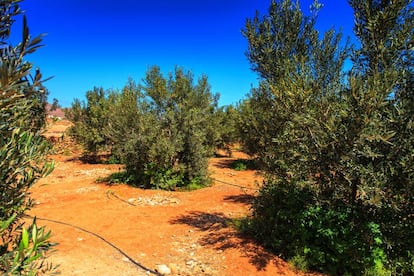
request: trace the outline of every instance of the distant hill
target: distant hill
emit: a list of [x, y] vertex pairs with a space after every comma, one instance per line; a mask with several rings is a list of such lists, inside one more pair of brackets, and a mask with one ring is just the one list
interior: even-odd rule
[[46, 107], [47, 113], [49, 117], [53, 117], [63, 119], [65, 119], [65, 114], [62, 108], [58, 108], [55, 110], [51, 111], [52, 104], [47, 104]]

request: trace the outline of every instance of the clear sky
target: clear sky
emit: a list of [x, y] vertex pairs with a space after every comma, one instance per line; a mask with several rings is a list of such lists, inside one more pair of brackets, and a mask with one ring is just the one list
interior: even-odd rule
[[[84, 99], [85, 92], [96, 86], [108, 89], [121, 89], [130, 77], [140, 83], [150, 65], [158, 65], [164, 73], [172, 71], [175, 66], [180, 66], [187, 70], [191, 70], [196, 78], [203, 74], [207, 75], [214, 93], [220, 93], [220, 104], [224, 105], [238, 102], [249, 92], [251, 87], [257, 85], [257, 76], [251, 69], [245, 55], [247, 43], [241, 32], [247, 18], [252, 18], [258, 9], [262, 15], [266, 12], [271, 0], [77, 0], [25, 0], [20, 4], [27, 14], [31, 36], [48, 33], [43, 42], [46, 46], [26, 58], [40, 68], [45, 77], [54, 76], [45, 84], [50, 92], [49, 101], [56, 97], [64, 107], [70, 106], [74, 98]], [[353, 16], [346, 0], [320, 0], [324, 5], [319, 17], [318, 28], [323, 31], [331, 27], [338, 29], [342, 27], [345, 35], [352, 35]], [[301, 0], [302, 9], [306, 13], [312, 0]], [[14, 32], [20, 35], [20, 29], [15, 29]]]

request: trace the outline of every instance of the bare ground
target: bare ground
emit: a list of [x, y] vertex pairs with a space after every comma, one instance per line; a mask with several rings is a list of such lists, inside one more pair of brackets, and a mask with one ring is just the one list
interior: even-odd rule
[[59, 243], [47, 260], [59, 265], [58, 270], [64, 275], [154, 275], [158, 271], [175, 275], [302, 275], [283, 260], [265, 250], [251, 239], [238, 233], [232, 225], [232, 220], [248, 215], [251, 201], [257, 192], [257, 184], [262, 181], [257, 172], [250, 170], [238, 172], [228, 167], [233, 159], [246, 157], [242, 152], [235, 152], [232, 158], [223, 157], [210, 159], [210, 174], [216, 180], [211, 187], [191, 192], [172, 192], [153, 190], [144, 190], [124, 185], [112, 185], [96, 181], [122, 169], [120, 165], [86, 164], [79, 159], [80, 151], [70, 143], [61, 135], [70, 124], [66, 121], [61, 121], [53, 124], [45, 135], [55, 142], [57, 154], [50, 157], [57, 163], [52, 174], [38, 182], [31, 190], [36, 205], [31, 211], [31, 215], [38, 217], [38, 223], [52, 230], [52, 241]]

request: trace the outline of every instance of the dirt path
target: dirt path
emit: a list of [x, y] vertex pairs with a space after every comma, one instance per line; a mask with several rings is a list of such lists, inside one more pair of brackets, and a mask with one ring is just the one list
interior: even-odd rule
[[[95, 181], [121, 169], [119, 165], [85, 164], [78, 159], [79, 155], [65, 149], [63, 154], [51, 156], [56, 162], [55, 171], [34, 186], [31, 191], [36, 204], [30, 214], [39, 217], [39, 223], [52, 230], [52, 241], [59, 243], [49, 260], [58, 265], [62, 275], [148, 275], [153, 271], [168, 268], [172, 275], [299, 275], [289, 265], [273, 255], [268, 253], [246, 237], [241, 236], [231, 227], [231, 219], [245, 216], [249, 211], [249, 205], [255, 193], [255, 181], [261, 181], [254, 171], [237, 172], [227, 167], [232, 158], [214, 158], [210, 160], [210, 169], [213, 178], [221, 181], [251, 188], [246, 190], [216, 181], [212, 187], [191, 192], [171, 192], [151, 190], [143, 190], [123, 185], [109, 185]], [[240, 157], [242, 153], [236, 153], [235, 158]]]

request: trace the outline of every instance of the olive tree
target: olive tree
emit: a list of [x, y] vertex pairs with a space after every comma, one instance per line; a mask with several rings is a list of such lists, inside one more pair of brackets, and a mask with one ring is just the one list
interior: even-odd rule
[[105, 132], [105, 128], [108, 126], [110, 103], [107, 95], [108, 93], [102, 88], [94, 87], [93, 90], [86, 92], [86, 102], [75, 99], [71, 108], [66, 111], [65, 114], [74, 124], [70, 129], [70, 135], [85, 148], [87, 154], [91, 156], [94, 161], [97, 161], [97, 155], [99, 151], [108, 148], [110, 142]]
[[[411, 1], [349, 1], [355, 12], [355, 32], [362, 44], [351, 53], [347, 43], [342, 41], [340, 33], [330, 30], [321, 35], [316, 29], [317, 11], [322, 5], [315, 1], [310, 16], [303, 15], [298, 1], [272, 1], [267, 15], [248, 20], [243, 32], [249, 43], [247, 54], [253, 69], [261, 78], [260, 86], [254, 89], [242, 107], [242, 115], [245, 119], [241, 126], [244, 145], [249, 152], [257, 156], [268, 177], [253, 207], [252, 227], [256, 236], [268, 245], [296, 263], [333, 274], [385, 273], [389, 270], [409, 271], [408, 263], [412, 262], [412, 210], [412, 111], [409, 107], [412, 101], [412, 45], [413, 16]], [[348, 57], [354, 64], [350, 72], [345, 72], [343, 66]], [[398, 230], [393, 235], [391, 229]]]
[[48, 240], [50, 232], [46, 233], [44, 228], [38, 228], [34, 220], [25, 228], [23, 221], [26, 211], [30, 209], [32, 203], [29, 197], [29, 189], [39, 178], [48, 174], [53, 168], [53, 164], [47, 160], [48, 146], [40, 134], [40, 129], [44, 126], [45, 118], [46, 88], [42, 85], [43, 81], [39, 69], [31, 78], [32, 63], [25, 61], [25, 56], [37, 50], [40, 46], [41, 36], [31, 38], [25, 17], [23, 17], [23, 40], [16, 46], [11, 45], [8, 41], [12, 24], [22, 12], [19, 7], [19, 1], [0, 1], [0, 134], [0, 233], [1, 237], [0, 254], [0, 270], [1, 274], [26, 275], [31, 275], [49, 270], [53, 267], [44, 264], [45, 254], [52, 244]]
[[213, 154], [216, 147], [225, 143], [221, 131], [220, 124], [224, 119], [218, 112], [218, 94], [212, 94], [206, 75], [195, 80], [191, 72], [186, 72], [181, 68], [177, 68], [166, 77], [161, 72], [160, 67], [152, 67], [147, 72], [142, 84], [136, 84], [131, 78], [121, 91], [105, 91], [101, 89], [87, 92], [87, 103], [76, 100], [67, 115], [75, 123], [70, 133], [91, 152], [97, 152], [104, 146], [111, 151], [112, 157], [125, 165], [129, 182], [142, 187], [151, 188], [174, 189], [180, 187], [192, 187], [203, 186], [209, 183], [207, 167], [209, 157]]
[[[195, 84], [192, 74], [178, 67], [165, 78], [158, 67], [153, 67], [147, 72], [143, 85], [138, 87], [130, 82], [123, 90], [119, 99], [114, 116], [110, 122], [111, 131], [118, 141], [124, 137], [128, 137], [124, 144], [114, 143], [119, 152], [124, 152], [121, 158], [125, 163], [128, 171], [134, 175], [137, 182], [144, 186], [168, 189], [182, 186], [197, 185], [204, 185], [208, 182], [207, 165], [208, 157], [212, 154], [219, 139], [218, 130], [218, 121], [215, 116], [217, 105], [218, 96], [212, 93], [206, 77], [200, 77]], [[126, 123], [129, 129], [124, 129]]]

